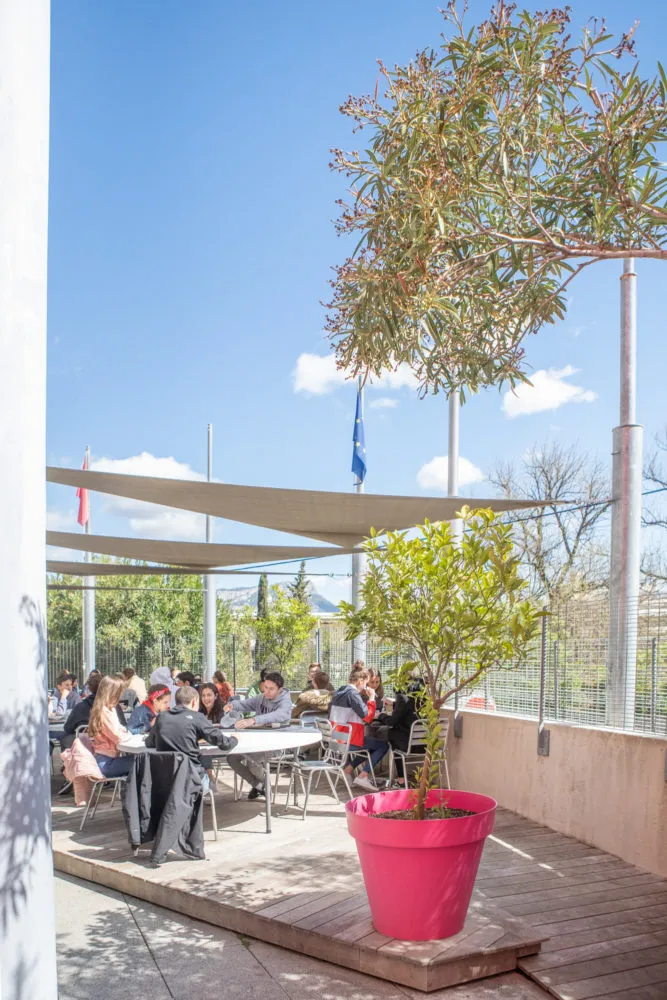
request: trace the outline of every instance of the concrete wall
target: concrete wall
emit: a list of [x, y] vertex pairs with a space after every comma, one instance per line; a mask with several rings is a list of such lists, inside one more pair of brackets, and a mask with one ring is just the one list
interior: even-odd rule
[[493, 713], [463, 712], [463, 738], [455, 738], [450, 726], [448, 753], [452, 787], [492, 795], [503, 807], [602, 849], [643, 868], [667, 877], [667, 784], [665, 777], [666, 739], [600, 730], [550, 722], [550, 756], [537, 756], [537, 722]]

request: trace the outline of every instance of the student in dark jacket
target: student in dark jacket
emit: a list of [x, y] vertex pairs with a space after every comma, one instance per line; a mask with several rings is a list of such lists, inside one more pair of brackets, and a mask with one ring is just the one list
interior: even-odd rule
[[151, 685], [148, 690], [146, 699], [134, 708], [127, 725], [131, 734], [143, 734], [149, 732], [159, 714], [169, 709], [171, 701], [171, 692], [169, 688], [161, 684]]
[[[381, 713], [377, 718], [379, 724], [389, 726], [388, 739], [391, 746], [396, 749], [406, 751], [408, 747], [411, 728], [413, 724], [419, 717], [415, 702], [415, 697], [423, 688], [423, 683], [419, 678], [409, 684], [406, 692], [396, 692], [392, 713]], [[396, 757], [396, 763], [398, 774], [398, 784], [405, 785], [405, 776], [402, 758]]]
[[226, 751], [234, 748], [239, 743], [237, 739], [214, 727], [199, 710], [199, 694], [194, 687], [185, 684], [176, 691], [176, 703], [175, 707], [159, 714], [146, 739], [146, 746], [161, 751], [177, 752], [186, 755], [197, 767], [202, 779], [204, 795], [209, 788], [209, 777], [200, 759], [199, 740], [204, 740]]
[[[76, 731], [79, 727], [88, 725], [91, 711], [102, 677], [101, 673], [93, 670], [88, 677], [87, 686], [90, 693], [84, 698], [80, 700], [70, 713], [65, 722], [63, 728], [64, 733], [60, 740], [62, 750], [71, 748], [75, 739]], [[125, 726], [125, 717], [119, 704], [116, 710], [121, 725]]]

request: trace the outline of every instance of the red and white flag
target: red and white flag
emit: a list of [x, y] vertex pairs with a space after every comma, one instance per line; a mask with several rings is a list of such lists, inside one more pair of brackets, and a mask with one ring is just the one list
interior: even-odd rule
[[[90, 516], [89, 491], [84, 488], [78, 488], [76, 494], [79, 501], [79, 507], [77, 519], [78, 522], [83, 528], [88, 524]], [[86, 454], [82, 468], [85, 472], [88, 468], [88, 454]]]

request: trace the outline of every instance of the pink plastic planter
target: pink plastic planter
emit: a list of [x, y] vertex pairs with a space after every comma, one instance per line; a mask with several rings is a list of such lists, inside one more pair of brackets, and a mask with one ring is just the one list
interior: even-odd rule
[[411, 792], [398, 790], [371, 794], [351, 800], [346, 806], [348, 829], [356, 843], [374, 925], [378, 932], [392, 938], [415, 941], [447, 938], [459, 932], [464, 925], [485, 840], [493, 829], [497, 802], [488, 796], [461, 791], [433, 790], [428, 794], [427, 805], [436, 805], [444, 799], [450, 807], [475, 811], [474, 816], [442, 820], [402, 820], [373, 818], [373, 813], [410, 808]]

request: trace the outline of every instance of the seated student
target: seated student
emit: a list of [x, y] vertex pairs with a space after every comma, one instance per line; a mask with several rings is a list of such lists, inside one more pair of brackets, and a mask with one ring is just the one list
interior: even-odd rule
[[170, 707], [171, 699], [171, 692], [166, 686], [158, 684], [150, 686], [145, 700], [134, 708], [128, 723], [129, 732], [133, 734], [142, 734], [150, 731], [159, 713], [165, 711]]
[[[86, 686], [89, 693], [74, 707], [65, 721], [63, 728], [63, 734], [60, 740], [61, 750], [70, 749], [75, 741], [76, 731], [79, 727], [88, 725], [93, 704], [103, 675], [98, 671], [91, 671]], [[125, 725], [125, 717], [119, 704], [116, 710], [120, 726]]]
[[125, 680], [122, 676], [114, 675], [102, 677], [93, 703], [88, 724], [88, 734], [92, 741], [96, 761], [102, 774], [107, 778], [120, 777], [128, 774], [132, 764], [132, 757], [121, 757], [117, 745], [129, 736], [127, 728], [120, 724], [116, 709], [125, 688]]
[[224, 672], [220, 670], [216, 670], [213, 676], [213, 681], [223, 702], [223, 705], [227, 703], [234, 694], [234, 690], [232, 686], [228, 681]]
[[[253, 726], [287, 722], [291, 719], [292, 705], [290, 693], [284, 686], [284, 679], [278, 671], [267, 671], [262, 682], [263, 694], [243, 700], [228, 703], [223, 710], [227, 712], [233, 709], [242, 713], [254, 711], [256, 717], [237, 721], [235, 725], [235, 729], [244, 729]], [[265, 794], [264, 783], [264, 764], [268, 755], [259, 753], [244, 757], [232, 756], [228, 761], [230, 767], [246, 781], [250, 783], [252, 787], [248, 796], [251, 800]]]
[[181, 671], [176, 674], [174, 681], [177, 688], [184, 686], [188, 686], [195, 687], [195, 675], [190, 671]]
[[[320, 663], [314, 663], [309, 664], [308, 673], [308, 680], [302, 692], [304, 692], [313, 690], [316, 686], [314, 681], [317, 671], [322, 672]], [[332, 684], [328, 680], [326, 689], [333, 694], [335, 690]]]
[[[369, 736], [365, 738], [364, 725], [373, 721], [376, 712], [375, 691], [368, 686], [369, 674], [364, 667], [353, 667], [348, 683], [337, 690], [332, 698], [329, 714], [329, 718], [334, 730], [347, 731], [341, 727], [351, 726], [351, 736], [350, 749], [369, 749], [373, 769], [381, 761], [388, 751], [388, 742]], [[348, 775], [352, 775], [355, 767], [365, 761], [364, 765], [352, 784], [367, 791], [378, 791], [370, 777], [370, 765], [366, 757], [356, 757], [346, 766], [345, 771]], [[366, 693], [368, 700], [366, 704], [362, 697], [362, 692]]]
[[[396, 691], [392, 713], [381, 713], [377, 718], [378, 723], [389, 727], [388, 738], [390, 745], [397, 749], [406, 751], [408, 747], [411, 728], [419, 716], [416, 708], [415, 697], [424, 687], [422, 678], [416, 678], [409, 682], [406, 692]], [[406, 782], [402, 757], [396, 757], [395, 760], [398, 774], [397, 785], [404, 787]]]
[[262, 668], [260, 672], [260, 677], [248, 689], [246, 695], [246, 700], [262, 694], [264, 682], [266, 675], [270, 672], [270, 668]]
[[224, 750], [230, 750], [237, 745], [237, 739], [214, 727], [199, 710], [199, 695], [196, 689], [189, 685], [183, 685], [176, 691], [176, 706], [160, 714], [146, 739], [146, 746], [161, 751], [168, 751], [181, 753], [189, 757], [196, 766], [202, 777], [204, 794], [210, 789], [209, 777], [200, 759], [199, 740], [204, 740]]
[[199, 688], [200, 702], [199, 711], [207, 718], [210, 723], [217, 724], [220, 722], [224, 712], [224, 704], [221, 698], [215, 683], [210, 682], [206, 682]]
[[49, 699], [48, 708], [49, 714], [58, 716], [63, 715], [70, 711], [78, 704], [80, 697], [73, 689], [73, 677], [67, 672], [62, 672], [56, 679], [56, 685]]
[[127, 682], [127, 690], [134, 692], [138, 703], [146, 702], [147, 697], [147, 690], [146, 685], [143, 679], [137, 675], [134, 669], [130, 667], [125, 667], [122, 672]]
[[328, 715], [332, 697], [332, 688], [328, 674], [317, 668], [312, 679], [313, 685], [312, 689], [307, 689], [300, 693], [292, 712], [292, 718], [299, 718], [304, 711], [316, 711]]

